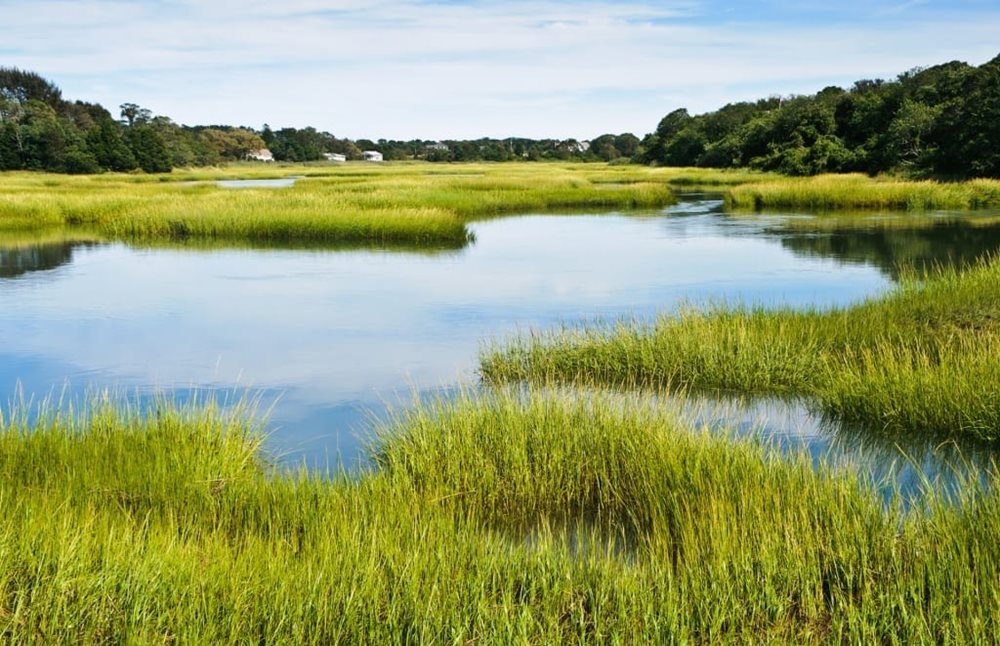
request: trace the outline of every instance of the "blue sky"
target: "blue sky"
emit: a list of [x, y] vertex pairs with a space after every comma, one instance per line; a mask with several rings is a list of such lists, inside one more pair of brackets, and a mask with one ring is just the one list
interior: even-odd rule
[[31, 69], [58, 83], [68, 98], [96, 101], [115, 111], [119, 104], [132, 101], [184, 124], [220, 123], [279, 127], [308, 125], [352, 138], [591, 137], [606, 132], [649, 133], [664, 114], [681, 106], [700, 113], [731, 102], [776, 94], [810, 93], [832, 84], [847, 85], [860, 78], [890, 78], [908, 69], [957, 59], [979, 65], [1000, 53], [1000, 1], [991, 0], [878, 0], [729, 2], [722, 0], [612, 1], [367, 0], [0, 0], [0, 24], [6, 25], [0, 47], [0, 65]]

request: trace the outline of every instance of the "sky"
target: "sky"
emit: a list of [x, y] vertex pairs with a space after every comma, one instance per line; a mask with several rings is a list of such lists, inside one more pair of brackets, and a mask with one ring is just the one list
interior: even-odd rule
[[315, 127], [346, 138], [441, 139], [515, 136], [590, 139], [604, 133], [649, 133], [666, 113], [683, 106], [694, 114], [716, 109], [730, 102], [780, 95], [813, 93], [831, 84], [846, 87], [861, 78], [892, 78], [911, 68], [958, 60], [978, 65], [1000, 54], [1000, 0], [762, 0], [754, 3], [717, 0], [623, 1], [355, 0], [0, 0], [0, 66], [31, 69], [59, 85], [65, 98], [100, 103], [116, 114], [119, 104], [131, 101], [182, 124]]

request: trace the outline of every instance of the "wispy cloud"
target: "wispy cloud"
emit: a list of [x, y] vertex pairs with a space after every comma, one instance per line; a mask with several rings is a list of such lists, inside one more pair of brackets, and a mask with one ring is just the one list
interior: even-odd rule
[[883, 16], [888, 16], [904, 14], [914, 9], [927, 6], [928, 4], [928, 0], [909, 0], [907, 1], [881, 8], [876, 11], [876, 15]]
[[[682, 105], [699, 112], [729, 101], [769, 94], [812, 91], [830, 83], [894, 74], [911, 67], [959, 58], [979, 63], [995, 55], [1000, 8], [976, 7], [959, 12], [951, 5], [925, 2], [903, 19], [856, 20], [847, 29], [842, 22], [808, 19], [809, 8], [788, 12], [787, 20], [745, 11], [723, 12], [713, 0], [676, 0], [661, 2], [583, 2], [429, 2], [418, 0], [331, 1], [311, 0], [244, 0], [127, 2], [119, 0], [0, 0], [0, 22], [7, 24], [4, 63], [36, 70], [59, 83], [67, 96], [99, 101], [110, 107], [131, 100], [186, 123], [228, 123], [315, 126], [346, 136], [453, 137], [514, 134], [589, 137], [608, 130], [648, 132], [665, 112]], [[865, 3], [868, 17], [872, 10], [899, 3]]]

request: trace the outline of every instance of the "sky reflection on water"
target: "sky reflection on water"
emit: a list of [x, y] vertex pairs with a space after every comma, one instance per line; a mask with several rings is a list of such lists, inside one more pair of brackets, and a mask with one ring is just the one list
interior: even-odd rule
[[[67, 388], [71, 394], [108, 386], [130, 392], [251, 389], [273, 404], [270, 447], [286, 459], [320, 465], [356, 462], [372, 416], [411, 398], [410, 393], [475, 382], [476, 357], [482, 342], [525, 329], [624, 317], [647, 319], [687, 302], [716, 301], [826, 306], [850, 303], [886, 290], [892, 283], [892, 261], [869, 250], [884, 248], [885, 233], [855, 231], [850, 245], [826, 244], [815, 234], [774, 231], [769, 217], [730, 217], [721, 213], [719, 201], [694, 199], [652, 215], [534, 215], [496, 219], [473, 224], [477, 241], [464, 249], [422, 254], [377, 250], [211, 250], [58, 243], [47, 251], [21, 247], [0, 252], [0, 401], [9, 401], [19, 383], [26, 393], [38, 395]], [[919, 248], [932, 255], [934, 245], [921, 242]]]

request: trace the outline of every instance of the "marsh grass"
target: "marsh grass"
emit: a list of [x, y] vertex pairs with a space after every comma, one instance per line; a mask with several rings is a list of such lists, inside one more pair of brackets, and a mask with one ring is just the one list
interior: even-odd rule
[[782, 457], [767, 447], [699, 432], [654, 404], [629, 405], [595, 394], [585, 400], [548, 391], [497, 391], [487, 396], [426, 403], [399, 415], [374, 446], [375, 467], [353, 478], [273, 471], [261, 449], [261, 432], [247, 410], [204, 402], [194, 409], [159, 402], [139, 410], [105, 398], [80, 411], [7, 416], [0, 425], [0, 635], [13, 642], [368, 642], [765, 641], [981, 641], [995, 634], [1000, 611], [996, 595], [998, 507], [995, 495], [970, 496], [962, 509], [933, 503], [904, 515], [851, 476], [823, 465], [817, 470], [807, 456]]
[[878, 429], [946, 436], [967, 435], [993, 442], [1000, 434], [1000, 289], [1000, 262], [989, 258], [968, 269], [938, 269], [922, 279], [910, 273], [895, 291], [851, 307], [828, 310], [724, 306], [690, 308], [648, 324], [624, 322], [613, 326], [588, 326], [527, 334], [483, 349], [480, 368], [486, 381], [501, 383], [521, 380], [648, 387], [679, 386], [726, 392], [811, 396], [826, 413]]
[[[111, 239], [133, 241], [176, 239], [203, 239], [276, 243], [315, 242], [371, 242], [381, 244], [431, 244], [464, 245], [471, 237], [465, 223], [474, 218], [517, 212], [542, 212], [557, 208], [592, 208], [623, 209], [659, 207], [674, 201], [666, 182], [647, 169], [597, 169], [583, 165], [532, 164], [472, 165], [438, 168], [428, 164], [373, 166], [350, 165], [341, 167], [238, 167], [174, 173], [166, 177], [122, 175], [68, 177], [21, 173], [4, 174], [0, 189], [0, 230], [27, 230], [65, 226], [87, 227]], [[259, 179], [301, 176], [293, 187], [276, 189], [252, 188], [236, 190], [220, 188], [213, 181], [238, 178]], [[600, 181], [609, 175], [626, 181], [613, 185]]]
[[1000, 180], [979, 179], [963, 182], [947, 183], [932, 181], [915, 181], [884, 177], [873, 178], [858, 174], [831, 175], [803, 178], [771, 178], [761, 182], [746, 183], [730, 188], [725, 197], [727, 207], [735, 209], [797, 208], [820, 209], [932, 210], [941, 209], [974, 209], [1000, 206]]

